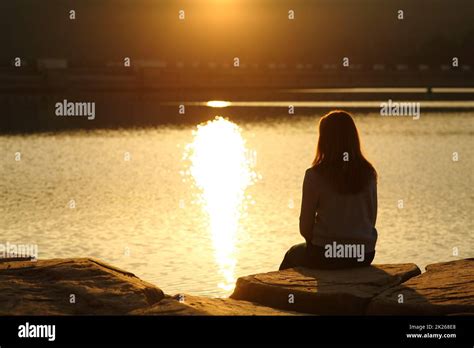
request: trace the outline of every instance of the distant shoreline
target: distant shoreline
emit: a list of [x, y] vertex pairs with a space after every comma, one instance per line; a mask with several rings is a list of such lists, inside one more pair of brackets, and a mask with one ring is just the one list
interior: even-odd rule
[[[82, 129], [86, 130], [97, 129], [144, 128], [185, 124], [199, 124], [220, 115], [236, 121], [258, 121], [327, 113], [329, 110], [341, 108], [356, 114], [380, 111], [380, 104], [389, 100], [419, 102], [421, 106], [421, 112], [470, 112], [474, 110], [474, 88], [448, 89], [433, 89], [434, 93], [426, 93], [427, 87], [409, 88], [327, 88], [309, 89], [253, 88], [249, 89], [237, 88], [166, 88], [140, 91], [104, 89], [99, 85], [88, 89], [75, 89], [65, 88], [61, 91], [44, 89], [36, 90], [17, 88], [13, 87], [8, 90], [0, 90], [0, 107], [3, 111], [0, 120], [0, 134], [35, 133]], [[65, 100], [84, 104], [94, 102], [97, 117], [93, 120], [83, 117], [56, 117], [56, 105]], [[290, 106], [294, 109], [292, 115], [287, 111]], [[217, 101], [214, 105], [209, 101]]]

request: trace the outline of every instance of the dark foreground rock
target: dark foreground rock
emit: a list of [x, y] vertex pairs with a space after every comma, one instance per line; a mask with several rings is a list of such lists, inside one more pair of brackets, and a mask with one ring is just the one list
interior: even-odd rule
[[391, 265], [376, 265], [368, 267], [342, 270], [313, 270], [302, 268], [295, 268], [286, 270], [253, 275], [239, 278], [231, 298], [238, 300], [245, 300], [259, 303], [266, 306], [293, 311], [325, 315], [361, 315], [365, 314], [367, 306], [372, 298], [386, 290], [394, 287], [421, 273], [418, 267], [414, 264], [395, 264]]
[[179, 300], [165, 295], [162, 290], [140, 279], [132, 274], [97, 260], [88, 258], [75, 258], [73, 259], [58, 259], [34, 261], [10, 260], [0, 261], [0, 315], [165, 315], [302, 315], [297, 313], [270, 308], [257, 304], [225, 298], [210, 298], [186, 295]]
[[241, 301], [228, 298], [212, 298], [189, 295], [180, 295], [181, 301], [179, 301], [177, 296], [173, 298], [168, 297], [156, 304], [148, 308], [136, 310], [129, 314], [142, 315], [202, 315], [225, 316], [274, 316], [297, 315], [305, 315], [301, 313], [267, 307], [259, 304], [246, 301]]
[[426, 266], [426, 272], [419, 276], [415, 277], [400, 285], [387, 290], [375, 297], [369, 306], [367, 314], [374, 315], [439, 315], [474, 314], [474, 259], [466, 259], [454, 261], [433, 264]]
[[314, 270], [299, 268], [253, 275], [239, 278], [231, 298], [211, 298], [188, 295], [173, 297], [164, 294], [159, 288], [140, 279], [132, 274], [92, 258], [75, 258], [34, 261], [14, 260], [0, 260], [0, 315], [219, 315], [263, 315], [267, 316], [316, 314], [327, 315], [391, 315], [395, 314], [412, 315], [474, 315], [474, 259], [470, 259], [439, 263], [427, 266], [427, 272], [420, 275], [420, 269], [414, 264], [375, 265], [370, 267], [341, 270]]
[[151, 306], [164, 298], [164, 293], [158, 288], [153, 285], [141, 280], [131, 273], [119, 269], [97, 260], [85, 258], [61, 259], [43, 260], [34, 262], [28, 261], [0, 262], [0, 315], [85, 315], [89, 314], [112, 315], [121, 315], [137, 309]]

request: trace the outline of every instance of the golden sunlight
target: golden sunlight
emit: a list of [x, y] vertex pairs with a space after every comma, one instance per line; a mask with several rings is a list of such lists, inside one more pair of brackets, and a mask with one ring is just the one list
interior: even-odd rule
[[209, 107], [218, 108], [223, 108], [227, 107], [231, 105], [231, 102], [225, 101], [215, 100], [211, 100], [213, 101], [209, 101], [205, 104]]
[[239, 221], [245, 205], [245, 191], [248, 186], [254, 183], [256, 175], [252, 168], [252, 162], [240, 129], [237, 125], [221, 117], [217, 117], [213, 120], [198, 126], [194, 134], [194, 141], [188, 145], [187, 152], [191, 164], [189, 172], [200, 191], [200, 202], [209, 219], [209, 226], [215, 252], [215, 259], [223, 279], [217, 286], [226, 291], [232, 290], [235, 284], [235, 268], [236, 264], [235, 251], [236, 238], [239, 227]]

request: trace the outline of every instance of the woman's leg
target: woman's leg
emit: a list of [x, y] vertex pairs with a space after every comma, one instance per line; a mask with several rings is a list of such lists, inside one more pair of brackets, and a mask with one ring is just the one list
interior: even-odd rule
[[360, 261], [356, 258], [334, 258], [326, 257], [325, 248], [318, 246], [310, 245], [307, 249], [307, 256], [305, 262], [306, 267], [312, 268], [323, 269], [344, 269], [349, 268], [364, 267], [369, 266], [372, 262], [375, 255], [375, 251], [370, 253], [366, 253], [363, 261]]
[[363, 262], [363, 266], [368, 266], [372, 263], [375, 256], [375, 249], [373, 252], [367, 253], [365, 254], [365, 258]]
[[370, 266], [373, 260], [375, 255], [375, 251], [370, 253], [366, 253], [363, 261], [360, 261], [356, 258], [325, 258], [319, 261], [319, 268], [330, 269], [343, 269], [352, 268], [365, 267]]
[[364, 261], [360, 262], [355, 258], [351, 259], [330, 258], [326, 258], [325, 253], [325, 249], [322, 247], [311, 245], [304, 243], [293, 245], [289, 250], [288, 250], [280, 266], [279, 270], [282, 270], [299, 266], [318, 269], [339, 269], [359, 267], [369, 266], [372, 262], [376, 252], [366, 253], [365, 256]]
[[300, 243], [302, 244], [297, 244], [293, 246], [287, 251], [283, 260], [280, 266], [279, 270], [282, 270], [290, 268], [299, 266], [303, 266], [306, 264], [307, 248], [306, 243]]

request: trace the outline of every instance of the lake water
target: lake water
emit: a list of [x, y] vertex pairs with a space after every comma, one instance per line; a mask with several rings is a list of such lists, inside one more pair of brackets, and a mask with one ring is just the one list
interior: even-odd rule
[[[301, 189], [304, 171], [312, 161], [317, 138], [318, 115], [312, 117], [274, 118], [259, 122], [228, 122], [222, 119], [200, 127], [186, 125], [142, 130], [115, 130], [0, 137], [1, 194], [0, 209], [0, 243], [37, 243], [40, 258], [96, 257], [125, 269], [173, 294], [178, 292], [214, 296], [229, 295], [238, 276], [276, 270], [286, 250], [292, 245], [303, 241], [298, 232], [298, 223]], [[377, 224], [379, 235], [375, 263], [413, 262], [422, 267], [430, 263], [474, 256], [473, 194], [474, 113], [423, 113], [419, 120], [403, 117], [382, 117], [376, 114], [361, 114], [356, 118], [365, 152], [379, 172], [379, 206]], [[21, 160], [15, 161], [15, 152], [21, 152]]]

